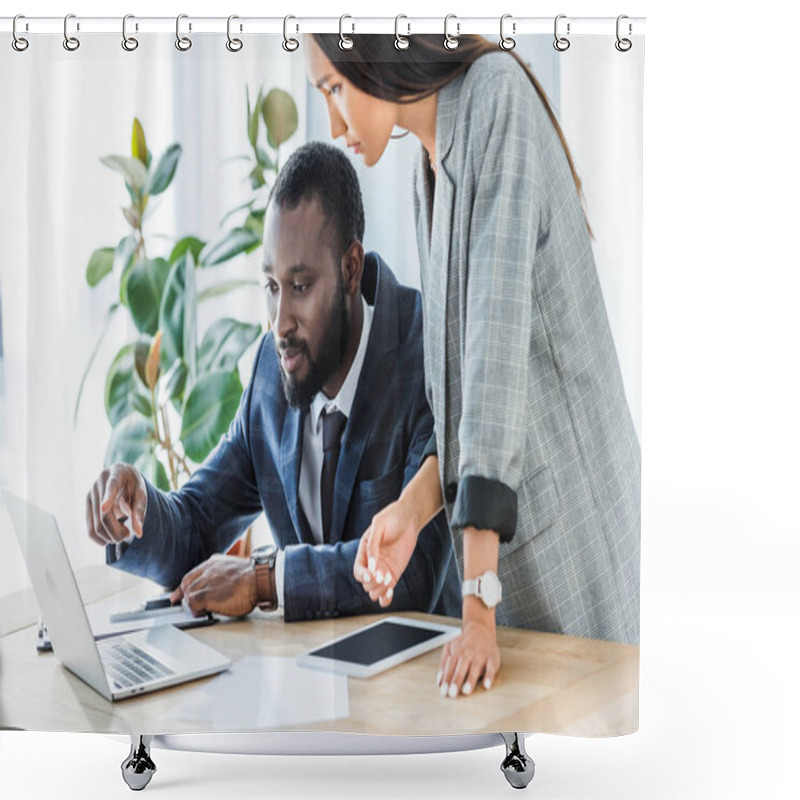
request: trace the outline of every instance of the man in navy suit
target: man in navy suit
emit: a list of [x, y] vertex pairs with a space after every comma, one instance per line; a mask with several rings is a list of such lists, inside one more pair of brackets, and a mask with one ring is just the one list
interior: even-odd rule
[[[107, 563], [174, 588], [173, 603], [183, 599], [196, 615], [207, 610], [235, 616], [282, 605], [286, 621], [376, 612], [381, 606], [364, 593], [352, 572], [359, 541], [377, 512], [396, 499], [417, 470], [434, 426], [424, 389], [420, 293], [400, 285], [378, 254], [363, 252], [364, 213], [357, 176], [345, 154], [329, 145], [314, 142], [297, 150], [282, 169], [272, 193], [265, 220], [263, 271], [271, 331], [261, 340], [252, 376], [228, 433], [206, 461], [177, 493], [157, 491], [132, 465], [116, 464], [102, 473], [87, 496], [86, 515], [89, 537], [106, 547]], [[395, 589], [392, 602], [395, 609], [460, 615], [460, 587], [446, 519], [442, 512], [424, 528], [409, 565]], [[263, 510], [278, 549], [246, 559], [221, 555]], [[133, 535], [119, 520], [129, 517]]]

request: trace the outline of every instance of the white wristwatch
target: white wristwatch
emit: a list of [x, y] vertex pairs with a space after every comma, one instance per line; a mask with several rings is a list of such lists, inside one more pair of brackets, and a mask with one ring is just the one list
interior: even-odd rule
[[462, 598], [469, 596], [477, 596], [489, 610], [493, 608], [502, 601], [502, 585], [499, 579], [495, 573], [491, 571], [486, 571], [482, 576], [462, 581]]

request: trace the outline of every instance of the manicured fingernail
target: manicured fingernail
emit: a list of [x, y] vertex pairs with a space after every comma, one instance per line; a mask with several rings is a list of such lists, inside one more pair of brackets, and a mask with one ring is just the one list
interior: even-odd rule
[[377, 571], [375, 576], [376, 580], [379, 584], [383, 583], [383, 574], [381, 570]]
[[374, 572], [376, 567], [376, 563], [374, 558], [369, 558], [368, 563], [368, 569], [372, 572]]
[[440, 686], [442, 681], [443, 673], [441, 669], [437, 674], [436, 681], [437, 686]]
[[488, 679], [487, 678], [484, 682], [484, 687], [487, 691], [490, 690], [491, 686], [491, 681]]
[[384, 582], [383, 580], [384, 585], [389, 586], [391, 582], [391, 575], [390, 573], [386, 573], [384, 577]]
[[386, 593], [386, 597], [389, 601], [392, 599], [393, 595], [393, 589], [389, 588]]
[[440, 689], [440, 694], [442, 697], [446, 697], [448, 692], [449, 687], [447, 683], [446, 682], [442, 682]]
[[471, 683], [467, 682], [463, 684], [462, 690], [463, 694], [467, 695], [471, 695], [472, 689]]
[[449, 688], [449, 690], [448, 694], [450, 698], [456, 698], [458, 694], [458, 688], [456, 684], [452, 683]]
[[367, 583], [372, 581], [372, 577], [370, 573], [366, 571], [363, 575], [363, 578], [362, 583]]

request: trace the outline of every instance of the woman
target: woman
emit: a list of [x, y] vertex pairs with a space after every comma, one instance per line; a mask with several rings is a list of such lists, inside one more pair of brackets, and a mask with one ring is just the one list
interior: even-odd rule
[[415, 36], [408, 51], [397, 53], [391, 36], [360, 36], [351, 51], [340, 51], [337, 36], [315, 35], [305, 48], [309, 78], [326, 99], [333, 139], [341, 136], [371, 166], [381, 158], [396, 125], [413, 133], [422, 145], [415, 181], [415, 206], [423, 299], [426, 384], [436, 426], [427, 457], [399, 500], [378, 514], [363, 538], [353, 571], [371, 597], [386, 608], [425, 523], [445, 506], [464, 585], [461, 635], [444, 647], [437, 682], [443, 695], [469, 695], [480, 682], [489, 690], [500, 666], [496, 624], [637, 643], [638, 633], [640, 456], [596, 271], [578, 181], [561, 130], [537, 81], [519, 59], [479, 37], [461, 37], [457, 51], [446, 51], [439, 37]]

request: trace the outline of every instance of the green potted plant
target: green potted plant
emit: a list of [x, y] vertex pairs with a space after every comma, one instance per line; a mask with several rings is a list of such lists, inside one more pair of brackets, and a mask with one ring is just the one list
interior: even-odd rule
[[167, 190], [174, 178], [182, 152], [180, 144], [171, 144], [156, 161], [152, 158], [140, 120], [134, 119], [130, 157], [114, 155], [101, 158], [102, 163], [122, 175], [131, 203], [122, 211], [131, 230], [113, 247], [102, 247], [91, 253], [85, 278], [92, 289], [111, 277], [116, 281], [115, 301], [109, 307], [104, 328], [84, 372], [75, 408], [76, 420], [86, 378], [113, 317], [127, 312], [139, 335], [119, 349], [107, 371], [105, 383], [105, 410], [112, 429], [104, 458], [107, 466], [119, 460], [134, 465], [154, 484], [164, 490], [177, 489], [216, 445], [234, 418], [243, 390], [238, 365], [243, 354], [260, 336], [263, 328], [227, 316], [214, 320], [199, 338], [197, 326], [198, 304], [245, 286], [258, 286], [258, 280], [220, 280], [197, 292], [196, 272], [211, 270], [261, 245], [268, 192], [278, 170], [280, 146], [296, 132], [298, 120], [296, 105], [289, 94], [275, 88], [264, 97], [261, 91], [253, 109], [247, 94], [247, 133], [254, 165], [248, 177], [253, 197], [226, 215], [223, 222], [244, 211], [244, 223], [228, 228], [212, 243], [191, 235], [175, 241], [170, 252], [156, 255], [144, 231], [151, 199]]

